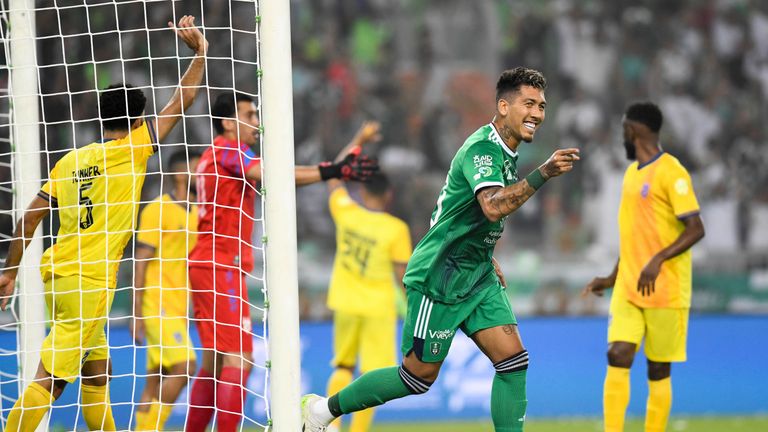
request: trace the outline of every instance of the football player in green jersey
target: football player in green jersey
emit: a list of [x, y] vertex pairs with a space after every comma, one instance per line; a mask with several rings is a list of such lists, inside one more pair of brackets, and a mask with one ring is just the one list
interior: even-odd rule
[[517, 170], [518, 148], [522, 142], [530, 142], [545, 117], [545, 96], [546, 80], [540, 72], [520, 67], [502, 73], [496, 88], [496, 115], [490, 123], [481, 127], [466, 140], [453, 159], [447, 177], [432, 214], [430, 229], [414, 250], [404, 278], [408, 299], [408, 309], [403, 331], [402, 350], [404, 358], [402, 366], [370, 371], [329, 399], [309, 394], [302, 399], [303, 431], [324, 431], [328, 423], [338, 416], [382, 404], [390, 400], [413, 394], [425, 393], [436, 379], [456, 331], [460, 329], [472, 339], [496, 368], [491, 397], [491, 412], [496, 431], [522, 431], [527, 403], [526, 392], [526, 374], [528, 366], [528, 352], [524, 349], [506, 293], [502, 274], [492, 256], [495, 245], [503, 231], [505, 218], [526, 202], [548, 179], [568, 172], [579, 159], [579, 150], [574, 148], [558, 150], [545, 162], [523, 179], [519, 179]]

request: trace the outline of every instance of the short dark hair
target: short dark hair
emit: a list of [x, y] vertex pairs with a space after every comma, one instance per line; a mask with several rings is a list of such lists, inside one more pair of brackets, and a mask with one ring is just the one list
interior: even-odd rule
[[[171, 155], [168, 159], [167, 166], [167, 172], [174, 172], [173, 167], [177, 164], [183, 164], [187, 165], [189, 160], [200, 157], [200, 153], [195, 150], [182, 149], [174, 152]], [[190, 170], [194, 170], [196, 167], [189, 167]]]
[[378, 172], [370, 177], [366, 182], [362, 183], [365, 190], [372, 195], [379, 197], [385, 196], [387, 192], [391, 189], [391, 185], [388, 178], [384, 173]]
[[547, 82], [542, 73], [536, 70], [522, 67], [517, 67], [513, 69], [505, 70], [500, 76], [496, 86], [496, 100], [497, 102], [506, 95], [512, 92], [516, 92], [524, 85], [530, 86], [541, 90], [545, 90], [547, 86]]
[[104, 130], [130, 130], [132, 123], [141, 116], [144, 111], [146, 104], [146, 98], [143, 92], [139, 89], [127, 83], [119, 83], [108, 86], [100, 92], [99, 99], [99, 105], [101, 122]]
[[244, 93], [238, 92], [227, 92], [219, 95], [216, 99], [211, 109], [211, 113], [213, 125], [218, 134], [224, 133], [224, 128], [222, 122], [223, 119], [232, 118], [236, 117], [237, 104], [240, 102], [252, 102], [254, 101], [252, 97]]
[[625, 112], [625, 119], [633, 121], [646, 125], [652, 132], [657, 133], [659, 132], [663, 124], [663, 115], [659, 107], [652, 102], [649, 101], [637, 102], [630, 105]]

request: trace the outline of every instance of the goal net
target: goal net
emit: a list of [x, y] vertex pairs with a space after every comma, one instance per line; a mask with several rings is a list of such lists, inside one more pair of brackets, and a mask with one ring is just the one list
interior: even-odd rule
[[[256, 194], [254, 211], [240, 219], [253, 224], [253, 236], [245, 243], [254, 253], [255, 270], [245, 273], [253, 350], [240, 429], [247, 430], [298, 430], [298, 327], [295, 264], [295, 230], [290, 73], [290, 30], [287, 5], [264, 5], [255, 0], [178, 1], [170, 0], [76, 1], [72, 0], [2, 0], [0, 14], [0, 256], [4, 261], [20, 216], [47, 180], [55, 164], [71, 150], [104, 140], [99, 113], [99, 90], [115, 83], [130, 83], [146, 95], [146, 117], [156, 116], [171, 98], [194, 54], [167, 26], [185, 15], [193, 15], [210, 44], [203, 81], [196, 99], [148, 162], [139, 207], [139, 218], [131, 227], [134, 235], [119, 260], [110, 260], [105, 251], [103, 266], [119, 265], [114, 298], [105, 327], [111, 366], [109, 393], [117, 430], [136, 429], [138, 413], [147, 405], [141, 396], [152, 375], [147, 371], [148, 362], [164, 369], [157, 379], [160, 386], [174, 374], [166, 369], [174, 344], [146, 335], [137, 343], [130, 326], [134, 319], [134, 274], [144, 246], [139, 239], [141, 212], [164, 199], [184, 208], [181, 219], [171, 206], [159, 206], [159, 242], [145, 261], [154, 262], [162, 276], [187, 263], [184, 256], [164, 253], [174, 248], [191, 251], [197, 235], [191, 217], [184, 222], [183, 214], [195, 212], [195, 157], [211, 147], [218, 133], [212, 125], [211, 108], [219, 95], [240, 93], [250, 96], [257, 105], [263, 127], [254, 151], [263, 158], [263, 184], [245, 184], [246, 193]], [[43, 341], [54, 323], [39, 270], [42, 252], [56, 242], [61, 208], [54, 208], [41, 223], [20, 264], [15, 294], [6, 311], [0, 313], [0, 419], [4, 428], [12, 408], [34, 376], [39, 364]], [[68, 384], [37, 430], [86, 428], [79, 382]], [[203, 357], [190, 296], [182, 296], [184, 304], [171, 303], [164, 294], [157, 294], [158, 307], [145, 320], [147, 333], [163, 334], [167, 310], [180, 309], [190, 314], [183, 326], [191, 341], [198, 365]], [[191, 402], [190, 390], [197, 370], [194, 362], [183, 370], [186, 385], [174, 403], [164, 430], [182, 430]], [[185, 155], [187, 177], [181, 200], [176, 196], [184, 177], [178, 174], [178, 154]], [[77, 210], [87, 218], [89, 204], [81, 198]], [[268, 316], [280, 313], [281, 319], [273, 326]], [[150, 278], [143, 295], [151, 295]], [[183, 340], [185, 335], [174, 332], [171, 337]], [[84, 235], [80, 247], [87, 247]], [[273, 340], [289, 341], [272, 345]]]

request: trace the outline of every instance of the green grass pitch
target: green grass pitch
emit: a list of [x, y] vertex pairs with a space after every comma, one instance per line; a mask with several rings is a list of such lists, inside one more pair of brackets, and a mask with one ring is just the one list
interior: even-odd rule
[[[758, 417], [710, 417], [674, 418], [670, 420], [668, 432], [747, 432], [768, 431], [768, 415]], [[492, 432], [493, 428], [490, 422], [478, 422], [424, 423], [410, 423], [406, 424], [384, 423], [375, 424], [371, 432]], [[601, 421], [594, 419], [552, 420], [542, 420], [534, 419], [526, 422], [525, 432], [602, 432]], [[643, 432], [643, 423], [641, 419], [629, 420], [625, 428], [625, 432]]]

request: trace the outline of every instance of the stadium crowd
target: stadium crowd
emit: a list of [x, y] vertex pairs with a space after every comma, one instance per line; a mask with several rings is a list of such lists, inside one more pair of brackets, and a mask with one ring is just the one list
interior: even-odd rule
[[[522, 64], [545, 72], [548, 79], [548, 119], [534, 143], [521, 150], [521, 171], [527, 170], [557, 147], [580, 146], [584, 163], [567, 182], [550, 185], [522, 213], [509, 218], [508, 224], [523, 226], [499, 248], [502, 255], [513, 250], [532, 250], [545, 257], [610, 256], [617, 246], [615, 216], [622, 173], [626, 166], [620, 134], [620, 116], [629, 101], [648, 98], [660, 104], [666, 116], [662, 144], [690, 168], [706, 217], [716, 218], [721, 229], [706, 238], [702, 249], [712, 256], [751, 256], [749, 263], [768, 266], [768, 172], [763, 168], [768, 162], [768, 64], [768, 3], [757, 0], [650, 0], [640, 4], [629, 0], [607, 1], [439, 1], [415, 0], [344, 0], [326, 1], [292, 0], [294, 113], [297, 163], [327, 159], [345, 145], [364, 119], [382, 121], [384, 141], [368, 149], [392, 177], [397, 191], [392, 211], [409, 223], [415, 241], [426, 232], [433, 205], [452, 155], [470, 132], [491, 119], [492, 82], [502, 69]], [[156, 85], [155, 99], [165, 99], [179, 70], [174, 37], [163, 33], [170, 12], [163, 3], [124, 3], [78, 8], [37, 12], [39, 36], [62, 34], [71, 36], [40, 38], [38, 59], [46, 66], [40, 71], [46, 148], [50, 151], [49, 166], [84, 137], [97, 138], [94, 86], [124, 78], [139, 86]], [[215, 58], [233, 55], [237, 60], [257, 61], [252, 35], [216, 28], [231, 24], [237, 30], [254, 28], [221, 0], [205, 1], [204, 22], [209, 40], [225, 41], [213, 44], [208, 72], [210, 89], [167, 142], [207, 145], [213, 136], [206, 114], [218, 87], [236, 87], [255, 93], [258, 85], [252, 66]], [[323, 185], [298, 190], [298, 215], [301, 256], [305, 267], [326, 269], [306, 285], [326, 284], [334, 236]], [[143, 198], [155, 197], [160, 188], [160, 175], [148, 180]], [[115, 28], [116, 9], [123, 38], [100, 32]], [[159, 172], [162, 157], [151, 162], [150, 172]]]

